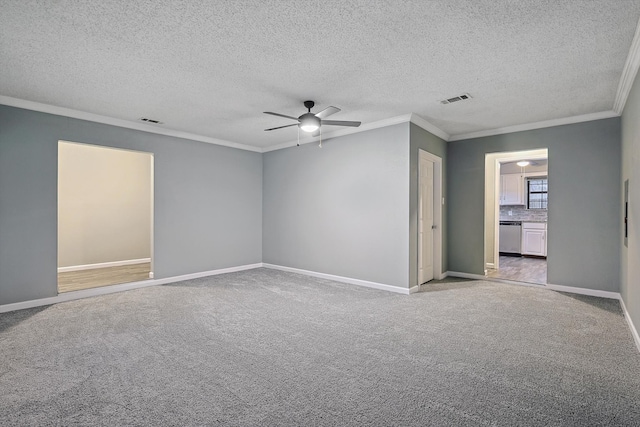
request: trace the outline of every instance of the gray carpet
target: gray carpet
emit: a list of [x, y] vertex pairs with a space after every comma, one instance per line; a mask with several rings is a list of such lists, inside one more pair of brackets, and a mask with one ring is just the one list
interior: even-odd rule
[[563, 294], [536, 288], [481, 281], [446, 282], [423, 286], [423, 292], [406, 296], [266, 269], [259, 269], [69, 302], [47, 307], [0, 314], [0, 425], [12, 425], [129, 425], [332, 426], [336, 425], [425, 426], [543, 425], [547, 426], [640, 425], [640, 358], [617, 301]]

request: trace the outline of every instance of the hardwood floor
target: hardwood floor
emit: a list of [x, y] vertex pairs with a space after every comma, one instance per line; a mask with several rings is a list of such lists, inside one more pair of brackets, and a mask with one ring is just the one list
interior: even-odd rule
[[61, 293], [86, 289], [117, 284], [135, 282], [149, 279], [150, 263], [142, 263], [132, 265], [113, 267], [58, 273], [58, 292]]
[[547, 260], [543, 258], [520, 257], [510, 256], [501, 256], [499, 258], [499, 270], [489, 270], [488, 277], [504, 279], [539, 284], [547, 284]]

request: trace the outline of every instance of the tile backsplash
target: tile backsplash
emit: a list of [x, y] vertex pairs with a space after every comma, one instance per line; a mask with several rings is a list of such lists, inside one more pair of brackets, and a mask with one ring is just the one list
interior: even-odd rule
[[[509, 205], [507, 206], [500, 206], [500, 220], [514, 220], [528, 221], [526, 220], [535, 221], [547, 221], [547, 209], [528, 209], [524, 206]], [[513, 215], [509, 215], [509, 211], [511, 211]]]

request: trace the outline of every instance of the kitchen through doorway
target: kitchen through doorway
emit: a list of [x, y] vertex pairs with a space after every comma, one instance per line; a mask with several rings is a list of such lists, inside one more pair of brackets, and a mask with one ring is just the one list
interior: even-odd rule
[[58, 147], [58, 293], [77, 291], [110, 285], [143, 281], [153, 277], [153, 155], [148, 153], [59, 140]]
[[515, 152], [493, 153], [486, 156], [485, 193], [485, 275], [490, 278], [544, 285], [547, 283], [547, 244], [549, 189], [548, 158], [548, 149]]

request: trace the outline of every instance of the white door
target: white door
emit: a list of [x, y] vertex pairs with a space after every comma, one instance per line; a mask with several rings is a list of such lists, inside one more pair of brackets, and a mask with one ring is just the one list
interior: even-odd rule
[[434, 221], [434, 162], [427, 159], [421, 156], [419, 162], [419, 195], [418, 218], [419, 239], [418, 246], [418, 273], [419, 284], [432, 280], [434, 277], [434, 235], [433, 231]]

